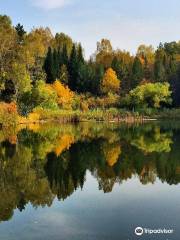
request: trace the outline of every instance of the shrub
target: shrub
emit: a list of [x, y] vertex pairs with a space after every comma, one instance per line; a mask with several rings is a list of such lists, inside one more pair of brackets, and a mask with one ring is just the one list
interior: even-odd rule
[[35, 101], [35, 106], [39, 106], [45, 109], [57, 110], [58, 108], [58, 103], [57, 105], [58, 98], [56, 93], [51, 86], [51, 85], [46, 84], [44, 81], [38, 81], [34, 89], [33, 88], [33, 93], [32, 93], [34, 101]]
[[60, 81], [56, 80], [52, 85], [52, 89], [54, 89], [58, 97], [57, 101], [59, 106], [62, 108], [67, 109], [71, 109], [72, 105], [73, 98], [74, 94], [67, 86], [63, 85]]
[[18, 118], [17, 106], [16, 105], [14, 102], [8, 104], [8, 103], [1, 102], [0, 105], [0, 123], [2, 126], [15, 125], [17, 124]]
[[130, 92], [125, 98], [123, 104], [132, 108], [135, 107], [140, 108], [144, 108], [144, 109], [149, 107], [152, 108], [160, 108], [161, 104], [171, 104], [172, 100], [171, 99], [171, 95], [170, 86], [169, 84], [165, 82], [166, 83], [148, 83], [141, 85], [130, 91]]

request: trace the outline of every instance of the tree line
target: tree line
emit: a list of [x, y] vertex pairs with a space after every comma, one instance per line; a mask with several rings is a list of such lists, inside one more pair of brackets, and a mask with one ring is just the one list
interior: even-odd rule
[[[85, 59], [82, 45], [73, 41], [71, 37], [63, 33], [56, 33], [54, 37], [49, 28], [33, 28], [30, 32], [26, 32], [22, 24], [18, 24], [14, 27], [9, 17], [5, 15], [0, 15], [0, 95], [1, 101], [10, 102], [15, 101], [20, 107], [24, 101], [28, 105], [36, 106], [37, 92], [36, 90], [43, 81], [46, 84], [53, 84], [58, 80], [65, 88], [80, 95], [92, 96], [95, 98], [101, 98], [117, 96], [118, 101], [122, 102], [122, 105], [134, 105], [126, 100], [131, 98], [132, 95], [139, 91], [144, 93], [144, 106], [158, 106], [158, 101], [160, 106], [168, 106], [179, 107], [180, 103], [180, 42], [160, 43], [156, 50], [152, 46], [140, 45], [135, 56], [126, 51], [118, 49], [113, 49], [110, 40], [104, 39], [97, 43], [97, 49], [89, 59]], [[166, 85], [166, 94], [163, 93]], [[145, 89], [151, 89], [151, 91], [145, 91]], [[153, 99], [159, 98], [157, 102]]]

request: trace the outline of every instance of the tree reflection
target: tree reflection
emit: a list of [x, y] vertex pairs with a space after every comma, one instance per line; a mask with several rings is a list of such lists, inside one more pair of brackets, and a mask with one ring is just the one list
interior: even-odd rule
[[180, 163], [179, 154], [180, 130], [176, 125], [176, 129], [162, 127], [155, 124], [150, 124], [139, 126], [120, 126], [101, 124], [85, 124], [76, 125], [52, 126], [44, 125], [36, 127], [24, 128], [19, 130], [1, 131], [0, 136], [0, 190], [1, 194], [0, 203], [0, 220], [3, 221], [10, 219], [13, 215], [14, 209], [24, 210], [27, 203], [31, 203], [34, 207], [41, 206], [50, 206], [56, 196], [60, 200], [64, 200], [73, 194], [73, 192], [79, 188], [83, 188], [86, 178], [86, 172], [89, 171], [97, 180], [99, 185], [99, 189], [107, 193], [112, 191], [115, 184], [119, 184], [137, 175], [142, 184], [155, 183], [157, 178], [169, 184], [178, 184], [180, 181]]

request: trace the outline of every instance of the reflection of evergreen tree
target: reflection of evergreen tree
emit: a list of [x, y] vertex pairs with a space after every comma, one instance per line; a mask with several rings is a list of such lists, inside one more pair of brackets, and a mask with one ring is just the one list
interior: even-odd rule
[[65, 199], [70, 195], [72, 194], [74, 190], [74, 186], [70, 172], [66, 169], [68, 168], [69, 157], [67, 152], [65, 152], [59, 157], [58, 157], [53, 153], [48, 154], [47, 159], [47, 163], [45, 166], [45, 171], [49, 180], [51, 189], [52, 189], [53, 193], [57, 195], [58, 199]]
[[58, 157], [53, 153], [48, 154], [47, 158], [48, 160], [45, 166], [45, 171], [48, 177], [49, 182], [54, 194], [57, 194], [58, 198], [63, 200], [69, 196], [79, 187], [83, 188], [83, 186], [85, 181], [86, 169], [93, 170], [95, 165], [97, 161], [102, 159], [99, 151], [97, 147], [97, 140], [95, 143], [87, 142], [79, 142], [73, 145], [70, 150], [65, 152]]
[[25, 201], [23, 194], [20, 198], [19, 203], [18, 201], [17, 207], [21, 213], [23, 210], [25, 210], [25, 207], [27, 203], [26, 200]]

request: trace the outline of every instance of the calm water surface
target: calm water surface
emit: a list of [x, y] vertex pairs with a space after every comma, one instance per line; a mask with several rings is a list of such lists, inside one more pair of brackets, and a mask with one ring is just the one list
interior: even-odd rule
[[[129, 126], [125, 125], [84, 123], [79, 125], [33, 125], [26, 128], [0, 130], [0, 240], [71, 240], [101, 240], [168, 239], [180, 240], [180, 123], [151, 123]], [[140, 237], [135, 235], [134, 228], [139, 227], [154, 229], [161, 228], [173, 229], [175, 233], [167, 235], [160, 234], [156, 235], [145, 234]]]

